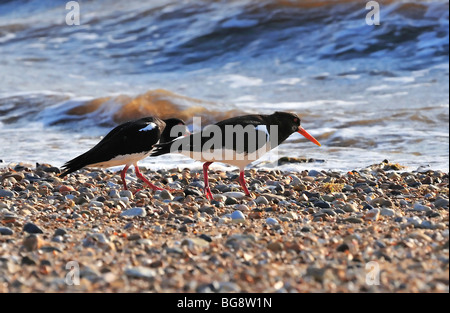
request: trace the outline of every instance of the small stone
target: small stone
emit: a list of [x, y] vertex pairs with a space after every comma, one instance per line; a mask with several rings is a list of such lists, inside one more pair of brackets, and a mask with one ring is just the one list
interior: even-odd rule
[[134, 234], [130, 234], [127, 238], [128, 241], [135, 241], [141, 239], [141, 235], [137, 233], [132, 233]]
[[224, 194], [223, 192], [223, 196], [230, 197], [237, 199], [241, 199], [245, 197], [245, 193], [241, 192], [225, 192]]
[[212, 238], [209, 236], [205, 234], [202, 234], [198, 237], [208, 242], [212, 242]]
[[235, 210], [238, 210], [242, 212], [246, 212], [250, 210], [247, 205], [243, 204], [238, 204], [237, 206], [236, 204]]
[[125, 275], [131, 278], [135, 278], [150, 279], [154, 278], [157, 275], [155, 270], [150, 268], [139, 266], [138, 267], [128, 268], [124, 270]]
[[344, 243], [342, 244], [337, 247], [337, 251], [340, 252], [344, 252], [350, 250], [350, 248], [347, 243]]
[[274, 218], [268, 217], [270, 218], [268, 218], [264, 221], [269, 225], [274, 225], [279, 224], [278, 220], [277, 220]]
[[413, 210], [416, 211], [427, 212], [433, 210], [428, 206], [423, 205], [418, 202], [416, 202], [413, 207]]
[[269, 203], [270, 202], [266, 199], [267, 198], [263, 196], [259, 196], [259, 197], [255, 199], [255, 203], [257, 203], [259, 205], [268, 205]]
[[308, 175], [313, 177], [320, 176], [324, 176], [324, 174], [316, 170], [310, 170], [308, 173]]
[[343, 193], [338, 193], [334, 194], [334, 200], [341, 199], [345, 201], [347, 201], [347, 196]]
[[122, 197], [127, 197], [129, 199], [134, 199], [134, 197], [133, 193], [129, 190], [122, 190], [119, 192], [119, 196]]
[[7, 198], [15, 197], [14, 196], [14, 192], [9, 190], [4, 189], [0, 189], [0, 197]]
[[330, 203], [323, 201], [318, 201], [314, 203], [314, 206], [321, 208], [323, 208], [327, 209], [331, 208], [331, 207]]
[[181, 243], [181, 247], [182, 246], [186, 245], [191, 248], [194, 247], [207, 247], [209, 246], [209, 242], [201, 238], [186, 238], [188, 239], [184, 239]]
[[226, 197], [225, 204], [226, 205], [234, 205], [238, 203], [237, 199], [233, 197], [228, 197], [230, 196]]
[[377, 208], [373, 208], [375, 209], [370, 210], [365, 214], [364, 218], [367, 220], [377, 221], [379, 218], [380, 214], [380, 210]]
[[73, 191], [75, 191], [75, 190], [72, 186], [68, 185], [61, 185], [58, 189], [59, 192], [62, 193], [69, 193]]
[[67, 234], [67, 231], [65, 229], [59, 228], [55, 230], [54, 236], [63, 236]]
[[28, 233], [31, 234], [40, 234], [44, 233], [43, 230], [36, 225], [32, 223], [28, 223], [24, 225], [23, 230], [23, 231]]
[[233, 221], [234, 222], [241, 222], [245, 221], [245, 216], [241, 211], [237, 210], [235, 211], [231, 214], [231, 218]]
[[441, 199], [437, 199], [434, 203], [435, 207], [438, 208], [442, 208], [449, 207], [449, 199], [439, 198]]
[[395, 216], [395, 211], [392, 209], [387, 208], [383, 207], [382, 209], [381, 207], [380, 213], [382, 216], [386, 216], [391, 217]]
[[261, 219], [263, 215], [263, 213], [259, 211], [251, 211], [248, 215], [249, 218], [254, 219]]
[[364, 221], [362, 219], [354, 217], [350, 217], [343, 220], [346, 222], [351, 223], [363, 223]]
[[358, 212], [357, 206], [355, 204], [351, 203], [347, 203], [341, 208], [346, 212], [351, 212], [349, 213]]
[[38, 249], [42, 246], [43, 242], [37, 235], [33, 234], [32, 234], [28, 236], [23, 240], [23, 247], [28, 251], [33, 251]]
[[406, 220], [407, 224], [409, 224], [413, 225], [417, 227], [418, 226], [422, 223], [422, 221], [419, 217], [415, 216], [413, 217], [407, 218]]
[[120, 215], [122, 217], [145, 217], [147, 214], [145, 209], [141, 207], [135, 207], [122, 212]]
[[272, 242], [267, 245], [267, 248], [272, 251], [277, 252], [284, 250], [284, 246], [281, 242], [275, 241], [276, 242]]
[[221, 194], [216, 194], [214, 195], [213, 196], [214, 200], [218, 201], [219, 202], [225, 202], [227, 198], [227, 197]]
[[167, 190], [162, 190], [159, 195], [160, 198], [164, 200], [168, 200], [172, 201], [174, 198], [172, 194]]
[[328, 215], [331, 216], [335, 216], [336, 214], [336, 212], [334, 210], [330, 209], [321, 209], [319, 213], [323, 213]]
[[0, 227], [0, 234], [3, 235], [13, 235], [14, 231], [13, 233], [13, 230], [7, 227]]
[[427, 220], [423, 220], [421, 224], [420, 223], [420, 228], [429, 229], [434, 229], [434, 223], [431, 222]]
[[112, 198], [120, 198], [120, 195], [118, 191], [114, 189], [109, 192], [109, 197]]

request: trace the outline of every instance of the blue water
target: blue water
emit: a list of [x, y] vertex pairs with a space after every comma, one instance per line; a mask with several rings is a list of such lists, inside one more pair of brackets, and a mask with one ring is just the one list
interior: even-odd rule
[[[380, 1], [380, 26], [366, 25], [366, 1], [167, 1], [100, 1], [80, 1], [80, 26], [66, 26], [66, 1], [3, 1], [0, 5], [0, 156], [4, 163], [21, 161], [50, 163], [58, 166], [90, 148], [115, 125], [127, 119], [152, 113], [177, 115], [192, 123], [191, 116], [199, 115], [209, 122], [240, 113], [269, 113], [275, 110], [293, 111], [301, 114], [303, 126], [323, 144], [319, 148], [294, 135], [264, 162], [284, 155], [319, 159], [325, 161], [299, 166], [345, 170], [362, 167], [388, 159], [413, 169], [423, 166], [449, 171], [449, 8], [448, 1]], [[149, 158], [140, 163], [149, 167], [182, 165], [199, 166], [195, 162], [175, 155], [155, 161]], [[100, 102], [99, 106], [91, 105], [91, 99]]]

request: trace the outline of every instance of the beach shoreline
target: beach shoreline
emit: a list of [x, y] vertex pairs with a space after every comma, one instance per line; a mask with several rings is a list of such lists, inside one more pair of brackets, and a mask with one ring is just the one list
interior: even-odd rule
[[284, 172], [277, 170], [248, 169], [246, 177], [253, 198], [246, 197], [239, 188], [237, 171], [210, 170], [210, 182], [214, 200], [211, 204], [204, 196], [202, 171], [187, 168], [155, 171], [142, 169], [143, 174], [158, 186], [175, 189], [171, 192], [143, 189], [133, 194], [141, 185], [131, 170], [126, 177], [131, 191], [123, 191], [119, 173], [105, 170], [82, 169], [63, 179], [58, 178], [59, 168], [46, 164], [11, 164], [0, 169], [0, 292], [313, 292], [449, 292], [449, 225], [448, 172], [429, 170], [410, 172], [398, 164], [385, 161], [357, 171], [344, 172], [311, 170]]

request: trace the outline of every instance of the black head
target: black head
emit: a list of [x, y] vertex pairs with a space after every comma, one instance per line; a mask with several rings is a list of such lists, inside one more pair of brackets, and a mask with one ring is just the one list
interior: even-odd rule
[[161, 133], [161, 138], [160, 143], [171, 141], [178, 137], [183, 136], [189, 133], [189, 132], [184, 121], [180, 119], [175, 118], [171, 118], [169, 119], [165, 119], [164, 121], [166, 125], [162, 134]]
[[297, 114], [286, 112], [276, 112], [270, 116], [273, 118], [275, 124], [279, 125], [279, 144], [285, 140], [292, 134], [295, 132], [297, 132], [301, 134], [308, 139], [314, 143], [320, 146], [320, 143], [312, 136], [301, 127], [301, 122], [300, 118]]
[[301, 123], [301, 119], [300, 118], [297, 114], [288, 112], [280, 112], [278, 111], [273, 114], [279, 122], [279, 125], [286, 129], [286, 131], [290, 131], [290, 133], [297, 132], [299, 127]]

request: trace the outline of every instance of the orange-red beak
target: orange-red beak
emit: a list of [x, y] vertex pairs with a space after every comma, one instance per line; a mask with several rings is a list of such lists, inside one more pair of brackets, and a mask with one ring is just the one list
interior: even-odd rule
[[319, 146], [321, 146], [321, 144], [311, 135], [301, 126], [299, 126], [298, 129], [298, 133], [300, 133], [301, 134], [312, 142]]

